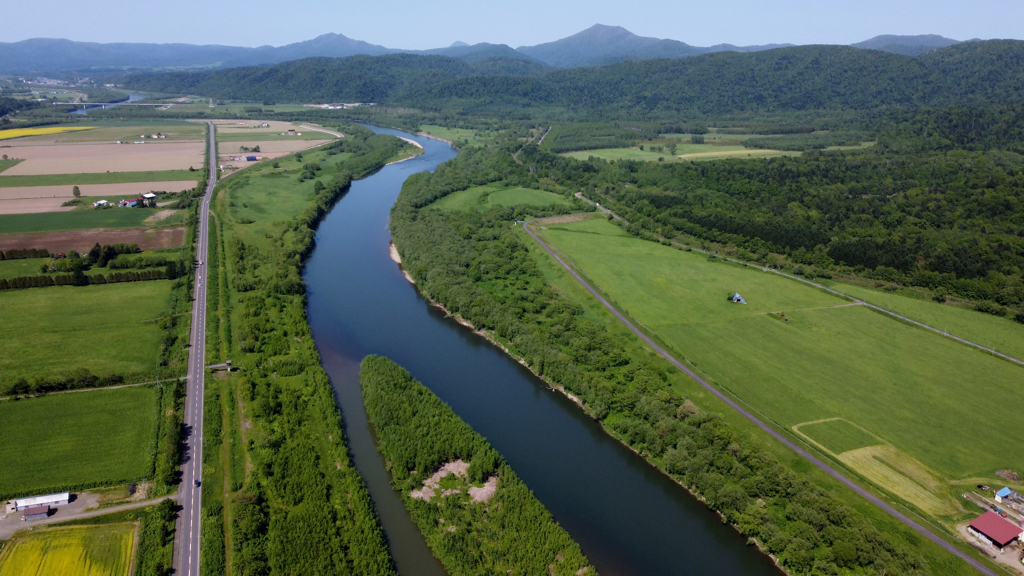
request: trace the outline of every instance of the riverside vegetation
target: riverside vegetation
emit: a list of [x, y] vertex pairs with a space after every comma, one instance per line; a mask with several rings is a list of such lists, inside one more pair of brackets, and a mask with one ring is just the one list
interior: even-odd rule
[[434, 554], [451, 574], [504, 573], [582, 575], [592, 570], [578, 545], [553, 519], [550, 514], [487, 441], [464, 422], [447, 405], [400, 366], [386, 358], [368, 355], [360, 364], [360, 382], [369, 420], [376, 434], [378, 449], [385, 460], [394, 485]]
[[348, 455], [341, 419], [327, 375], [322, 368], [306, 317], [305, 286], [300, 275], [303, 260], [313, 248], [314, 227], [356, 179], [368, 175], [398, 157], [408, 156], [410, 146], [395, 137], [376, 135], [361, 126], [336, 126], [347, 136], [318, 149], [259, 164], [234, 175], [217, 187], [212, 205], [208, 350], [211, 363], [231, 358], [241, 369], [240, 375], [209, 392], [206, 417], [208, 444], [205, 466], [212, 480], [203, 483], [203, 574], [253, 575], [291, 573], [392, 574], [394, 569], [365, 486]]
[[[392, 212], [391, 229], [405, 267], [423, 294], [492, 336], [545, 380], [577, 396], [586, 411], [618, 438], [698, 495], [735, 527], [777, 557], [783, 567], [797, 573], [838, 573], [845, 569], [868, 573], [948, 573], [963, 570], [958, 561], [939, 556], [920, 541], [899, 530], [881, 532], [873, 522], [887, 523], [853, 508], [791, 470], [757, 442], [736, 431], [719, 416], [702, 409], [670, 386], [671, 374], [626, 345], [626, 341], [584, 314], [584, 310], [550, 285], [510, 221], [531, 214], [529, 209], [496, 206], [485, 210], [444, 211], [432, 209], [431, 203], [453, 192], [493, 182], [497, 174], [507, 186], [541, 187], [566, 195], [577, 186], [567, 175], [596, 174], [587, 164], [560, 158], [546, 165], [529, 156], [520, 167], [509, 154], [485, 150], [464, 150], [460, 156], [433, 173], [410, 176]], [[561, 187], [556, 181], [573, 182], [573, 187]]]

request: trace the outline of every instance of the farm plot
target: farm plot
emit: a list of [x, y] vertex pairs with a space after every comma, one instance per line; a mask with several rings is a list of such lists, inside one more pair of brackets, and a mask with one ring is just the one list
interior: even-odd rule
[[5, 440], [0, 446], [0, 460], [6, 463], [0, 470], [0, 494], [11, 497], [54, 491], [64, 488], [94, 486], [140, 480], [151, 474], [156, 432], [159, 390], [150, 386], [133, 387], [51, 395], [27, 400], [0, 402], [0, 436]]
[[[250, 134], [267, 135], [278, 134], [293, 129], [297, 131], [305, 131], [293, 122], [271, 121], [245, 120], [217, 120], [214, 121], [218, 134]], [[259, 125], [263, 123], [270, 125], [264, 128]]]
[[[109, 184], [86, 184], [78, 185], [81, 196], [88, 197], [110, 196], [114, 197], [139, 195], [150, 192], [166, 192], [175, 193], [195, 188], [195, 181], [189, 179], [183, 181], [159, 181]], [[73, 185], [52, 185], [46, 186], [0, 187], [0, 201], [20, 199], [55, 198], [61, 198], [65, 200], [73, 198]]]
[[[218, 152], [220, 161], [229, 162], [232, 157], [254, 155], [261, 156], [265, 158], [277, 158], [323, 144], [331, 140], [321, 138], [317, 140], [259, 140], [257, 136], [250, 140], [218, 143]], [[260, 152], [242, 152], [241, 147], [250, 148], [260, 147]]]
[[65, 576], [127, 576], [132, 573], [131, 561], [133, 553], [136, 525], [131, 523], [44, 529], [18, 535], [9, 543], [0, 559], [0, 576], [43, 576], [54, 574]]
[[[934, 334], [907, 326], [844, 300], [778, 276], [626, 236], [620, 228], [602, 219], [552, 226], [540, 232], [636, 320], [717, 384], [785, 427], [832, 418], [844, 418], [947, 480], [991, 476], [995, 470], [1024, 460], [1024, 449], [1013, 438], [1017, 417], [1013, 411], [990, 410], [976, 399], [1013, 397], [1022, 369]], [[875, 457], [850, 461], [850, 465], [870, 478], [860, 462], [877, 461]], [[748, 304], [733, 304], [726, 297], [741, 292]], [[913, 501], [923, 509], [934, 510], [927, 501]]]
[[7, 140], [9, 139], [43, 135], [51, 135], [66, 132], [89, 130], [93, 128], [92, 126], [58, 126], [54, 127], [20, 128], [0, 130], [0, 140]]
[[0, 188], [13, 187], [68, 186], [81, 185], [171, 181], [185, 183], [194, 186], [201, 172], [194, 172], [187, 170], [178, 170], [129, 172], [91, 173], [77, 173], [25, 176], [16, 176], [0, 175]]
[[13, 146], [4, 152], [9, 156], [25, 160], [3, 172], [5, 176], [112, 172], [178, 170], [193, 167], [199, 170], [204, 164], [204, 144], [200, 142], [164, 142], [141, 144], [67, 144], [24, 146]]
[[61, 206], [70, 198], [54, 198], [25, 198], [4, 200], [0, 200], [0, 215], [30, 214], [52, 212], [67, 212], [75, 209], [75, 206]]
[[[183, 245], [186, 231], [184, 227], [163, 227], [156, 228], [114, 229], [100, 228], [47, 232], [0, 234], [0, 250], [36, 248], [44, 248], [53, 253], [68, 252], [72, 249], [84, 254], [96, 243], [102, 244], [135, 243], [143, 250], [167, 248], [177, 248]], [[149, 217], [155, 216], [158, 212], [148, 211]]]
[[0, 332], [0, 381], [7, 382], [23, 377], [31, 380], [84, 368], [97, 375], [151, 371], [157, 368], [162, 334], [157, 321], [168, 302], [172, 282], [163, 280], [77, 287], [63, 286], [0, 291], [0, 308], [3, 318], [3, 328]]
[[3, 242], [2, 237], [8, 234], [72, 230], [83, 230], [93, 228], [134, 228], [143, 227], [145, 220], [154, 214], [157, 210], [148, 208], [110, 208], [97, 210], [92, 209], [63, 212], [10, 215], [0, 215], [0, 242]]

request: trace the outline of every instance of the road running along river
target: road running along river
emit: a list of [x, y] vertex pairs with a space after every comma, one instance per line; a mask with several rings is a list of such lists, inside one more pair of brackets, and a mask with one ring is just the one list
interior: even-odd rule
[[569, 400], [555, 392], [503, 352], [429, 305], [406, 279], [389, 256], [388, 214], [407, 176], [432, 169], [455, 156], [455, 151], [443, 142], [393, 130], [374, 128], [376, 132], [411, 138], [424, 146], [425, 154], [390, 166], [356, 183], [318, 227], [315, 248], [303, 272], [308, 288], [308, 312], [315, 341], [338, 398], [354, 463], [366, 481], [401, 575], [443, 574], [391, 485], [367, 424], [358, 381], [358, 364], [366, 354], [381, 354], [398, 362], [452, 407], [459, 416], [488, 439], [559, 522], [569, 532], [601, 574], [701, 574], [767, 575], [780, 573], [771, 561], [684, 489], [613, 438]]

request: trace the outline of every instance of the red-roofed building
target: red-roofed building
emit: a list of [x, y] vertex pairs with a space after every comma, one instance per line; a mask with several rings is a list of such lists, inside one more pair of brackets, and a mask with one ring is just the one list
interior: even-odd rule
[[1002, 518], [996, 512], [988, 511], [970, 523], [969, 528], [972, 532], [988, 540], [997, 547], [1002, 548], [1014, 541], [1024, 536], [1024, 529]]
[[49, 514], [50, 508], [49, 506], [36, 506], [24, 510], [23, 520], [28, 521], [42, 519], [46, 518]]

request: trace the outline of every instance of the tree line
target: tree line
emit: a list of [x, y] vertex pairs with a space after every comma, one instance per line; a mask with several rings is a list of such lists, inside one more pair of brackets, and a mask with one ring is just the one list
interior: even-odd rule
[[[506, 185], [527, 185], [544, 177], [559, 181], [551, 164], [544, 169], [537, 156], [525, 158], [522, 166], [512, 162], [508, 153], [468, 150], [431, 173], [409, 177], [392, 212], [391, 228], [405, 268], [415, 279], [420, 292], [491, 334], [546, 381], [562, 386], [582, 400], [587, 412], [638, 453], [698, 495], [736, 527], [776, 557], [784, 568], [795, 573], [840, 573], [845, 570], [875, 573], [926, 573], [933, 570], [904, 543], [876, 528], [861, 514], [788, 469], [761, 445], [740, 435], [717, 416], [703, 410], [670, 388], [667, 374], [643, 357], [635, 357], [603, 325], [585, 318], [581, 306], [569, 300], [549, 284], [528, 250], [509, 225], [515, 211], [507, 207], [454, 213], [429, 209], [430, 202], [498, 175]], [[556, 164], [560, 170], [578, 170], [577, 174], [600, 174], [600, 168], [588, 163]]]

